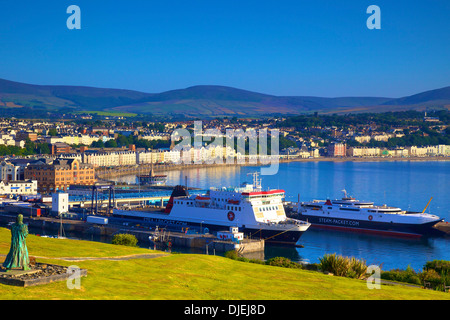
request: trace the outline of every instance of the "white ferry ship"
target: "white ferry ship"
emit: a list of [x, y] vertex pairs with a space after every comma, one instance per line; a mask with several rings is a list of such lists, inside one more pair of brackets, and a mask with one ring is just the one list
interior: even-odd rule
[[330, 200], [315, 200], [308, 202], [301, 202], [298, 211], [299, 218], [309, 222], [314, 226], [345, 230], [352, 230], [393, 235], [418, 236], [437, 232], [433, 227], [437, 223], [444, 220], [437, 216], [425, 213], [425, 208], [423, 212], [414, 212], [406, 211], [396, 207], [382, 206], [377, 206], [372, 202], [360, 201], [348, 196], [344, 189], [344, 196], [342, 199]]
[[304, 232], [309, 228], [310, 224], [304, 221], [288, 218], [285, 213], [282, 200], [285, 195], [285, 190], [274, 190], [262, 191], [259, 178], [254, 174], [254, 184], [244, 184], [238, 188], [211, 188], [205, 195], [189, 195], [184, 186], [176, 186], [164, 211], [159, 212], [119, 210], [114, 210], [114, 216], [118, 217], [139, 219], [161, 223], [181, 223], [191, 226], [199, 226], [214, 231], [222, 231], [231, 227], [237, 227], [247, 236], [253, 238], [264, 239], [268, 242], [274, 242], [288, 244], [295, 244]]

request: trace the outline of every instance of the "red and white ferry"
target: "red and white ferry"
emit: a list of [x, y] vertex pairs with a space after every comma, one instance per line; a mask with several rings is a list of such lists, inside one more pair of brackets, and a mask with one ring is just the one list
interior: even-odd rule
[[191, 226], [207, 227], [210, 231], [222, 231], [231, 227], [236, 227], [247, 236], [253, 238], [264, 239], [268, 242], [273, 242], [287, 244], [296, 244], [300, 237], [311, 226], [307, 222], [295, 219], [288, 218], [285, 213], [282, 200], [285, 196], [285, 190], [271, 190], [263, 191], [256, 172], [253, 184], [244, 183], [241, 187], [221, 188], [211, 188], [205, 195], [189, 195], [184, 186], [176, 186], [164, 211], [157, 212], [120, 210], [114, 210], [114, 216], [140, 218], [149, 221], [172, 223], [181, 223]]

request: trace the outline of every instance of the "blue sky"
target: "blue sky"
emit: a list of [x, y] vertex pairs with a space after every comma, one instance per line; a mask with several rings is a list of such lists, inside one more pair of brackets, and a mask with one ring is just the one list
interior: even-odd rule
[[[306, 95], [330, 97], [347, 96], [374, 96], [399, 97], [450, 85], [450, 0], [411, 1], [347, 0], [343, 1], [319, 0], [315, 1], [291, 0], [264, 1], [242, 0], [193, 0], [189, 1], [161, 0], [136, 0], [118, 1], [92, 0], [22, 1], [4, 1], [0, 2], [0, 78], [29, 83], [79, 85], [129, 89], [147, 92], [159, 92], [204, 84], [229, 86], [276, 95]], [[370, 30], [366, 27], [367, 7], [374, 4], [381, 8], [381, 30]], [[74, 4], [81, 8], [81, 30], [67, 30], [67, 7]]]

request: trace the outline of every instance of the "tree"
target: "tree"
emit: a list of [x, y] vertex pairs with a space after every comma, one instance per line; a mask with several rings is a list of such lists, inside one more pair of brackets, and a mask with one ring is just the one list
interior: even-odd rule
[[51, 154], [51, 151], [49, 145], [46, 143], [36, 144], [36, 152], [40, 154]]
[[112, 139], [110, 140], [109, 140], [103, 145], [107, 148], [117, 148], [117, 146], [118, 146], [116, 141]]
[[97, 140], [99, 141], [93, 141], [91, 145], [92, 148], [103, 148], [105, 147], [103, 141], [101, 140]]
[[135, 235], [130, 234], [115, 234], [112, 240], [112, 244], [130, 246], [134, 247], [137, 246], [138, 239], [134, 236]]
[[53, 136], [57, 136], [58, 134], [57, 130], [55, 129], [57, 128], [51, 128], [50, 130], [49, 128], [48, 135]]

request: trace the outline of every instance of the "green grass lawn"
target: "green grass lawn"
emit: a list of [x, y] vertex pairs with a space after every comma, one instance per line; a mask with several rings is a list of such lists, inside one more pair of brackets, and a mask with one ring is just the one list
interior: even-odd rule
[[[364, 281], [328, 276], [318, 272], [284, 268], [241, 262], [217, 256], [182, 254], [171, 254], [151, 259], [135, 259], [115, 261], [103, 260], [68, 261], [51, 259], [61, 257], [105, 257], [137, 254], [162, 253], [140, 248], [132, 248], [87, 241], [51, 239], [29, 235], [27, 239], [29, 255], [47, 258], [37, 258], [38, 262], [54, 263], [68, 266], [73, 265], [88, 269], [88, 276], [81, 279], [81, 289], [68, 289], [65, 281], [41, 286], [23, 288], [0, 285], [0, 299], [142, 299], [175, 300], [233, 299], [246, 300], [338, 299], [381, 299], [385, 300], [428, 299], [450, 299], [450, 294], [416, 288], [382, 285], [380, 290], [369, 290]], [[0, 228], [0, 254], [8, 254], [10, 238], [9, 230]]]

